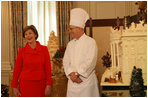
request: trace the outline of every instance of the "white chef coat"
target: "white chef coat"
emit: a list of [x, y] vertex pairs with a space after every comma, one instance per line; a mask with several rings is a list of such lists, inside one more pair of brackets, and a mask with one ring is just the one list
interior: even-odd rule
[[[69, 42], [66, 49], [63, 60], [64, 70], [68, 78], [68, 82], [67, 95], [69, 97], [97, 97], [99, 96], [98, 83], [97, 78], [95, 74], [95, 69], [97, 58], [97, 46], [95, 40], [88, 36], [84, 34], [78, 39], [79, 40], [74, 39]], [[84, 81], [79, 84], [75, 83], [74, 81], [74, 84], [68, 75], [72, 72], [78, 72], [80, 74], [80, 78]]]

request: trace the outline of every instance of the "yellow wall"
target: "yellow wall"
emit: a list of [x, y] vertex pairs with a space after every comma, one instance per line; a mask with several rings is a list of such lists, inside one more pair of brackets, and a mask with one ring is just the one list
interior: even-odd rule
[[79, 7], [82, 8], [87, 11], [91, 18], [96, 19], [102, 19], [117, 18], [117, 17], [122, 18], [125, 16], [132, 15], [130, 16], [137, 14], [138, 9], [138, 5], [135, 5], [135, 1], [74, 1], [73, 4], [73, 8]]

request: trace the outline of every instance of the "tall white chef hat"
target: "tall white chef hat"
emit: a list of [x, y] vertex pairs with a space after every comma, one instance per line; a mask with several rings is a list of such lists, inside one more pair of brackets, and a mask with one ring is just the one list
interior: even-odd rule
[[84, 28], [85, 26], [86, 21], [89, 19], [89, 16], [86, 11], [81, 8], [75, 8], [71, 10], [70, 15], [70, 25], [78, 26], [79, 27]]

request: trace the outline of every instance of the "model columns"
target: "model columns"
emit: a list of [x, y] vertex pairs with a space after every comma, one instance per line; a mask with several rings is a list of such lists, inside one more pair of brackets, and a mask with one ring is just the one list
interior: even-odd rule
[[113, 41], [110, 43], [111, 47], [111, 55], [112, 63], [112, 67], [119, 67], [120, 66], [119, 63], [120, 65], [119, 56], [119, 45], [120, 41], [118, 40], [114, 40], [116, 41]]

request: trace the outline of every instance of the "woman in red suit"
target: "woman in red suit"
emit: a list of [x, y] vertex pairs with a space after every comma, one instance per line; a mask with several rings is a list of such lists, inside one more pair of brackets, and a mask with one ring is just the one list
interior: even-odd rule
[[[13, 78], [12, 82], [13, 92], [16, 97], [20, 96], [23, 97], [40, 97], [49, 96], [51, 91], [51, 86], [52, 82], [51, 75], [51, 67], [50, 58], [48, 50], [46, 46], [42, 46], [38, 41], [35, 40], [38, 38], [38, 33], [36, 29], [33, 25], [29, 25], [31, 26], [26, 26], [23, 31], [23, 36], [27, 41], [27, 45], [26, 43], [25, 47], [19, 49], [15, 65], [13, 73]], [[18, 81], [19, 79], [19, 82]], [[19, 87], [18, 85], [19, 84]]]

